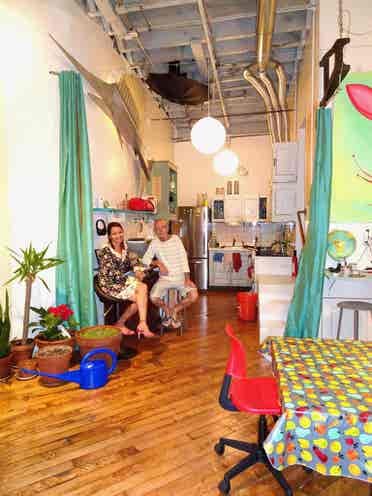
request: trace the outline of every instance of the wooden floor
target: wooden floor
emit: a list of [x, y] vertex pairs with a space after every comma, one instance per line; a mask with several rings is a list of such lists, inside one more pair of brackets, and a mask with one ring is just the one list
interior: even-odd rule
[[[118, 369], [104, 388], [92, 391], [82, 390], [72, 383], [52, 389], [40, 386], [37, 379], [22, 383], [13, 377], [8, 384], [0, 384], [0, 495], [41, 496], [191, 496], [218, 495], [217, 485], [226, 470], [242, 456], [227, 448], [224, 457], [217, 457], [212, 447], [221, 435], [255, 441], [256, 418], [245, 414], [226, 412], [219, 407], [217, 399], [230, 344], [223, 332], [225, 321], [231, 321], [245, 343], [249, 358], [249, 374], [269, 374], [270, 366], [258, 355], [258, 334], [256, 326], [236, 320], [235, 294], [216, 292], [202, 297], [189, 313], [189, 328], [182, 337], [170, 332], [157, 342], [149, 341], [138, 343], [140, 354], [129, 363], [121, 361]], [[340, 496], [368, 496], [369, 485], [357, 481], [305, 473], [299, 466], [284, 471], [297, 496], [319, 495]], [[257, 465], [233, 480], [231, 495], [271, 496], [283, 494], [280, 488], [263, 466]]]

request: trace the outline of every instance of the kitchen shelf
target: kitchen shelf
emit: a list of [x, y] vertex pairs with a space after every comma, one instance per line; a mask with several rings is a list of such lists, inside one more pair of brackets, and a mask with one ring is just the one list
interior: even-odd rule
[[155, 215], [156, 213], [157, 212], [149, 211], [129, 210], [125, 210], [114, 208], [109, 208], [93, 208], [94, 213], [98, 212], [105, 213], [119, 213], [126, 214], [145, 215]]

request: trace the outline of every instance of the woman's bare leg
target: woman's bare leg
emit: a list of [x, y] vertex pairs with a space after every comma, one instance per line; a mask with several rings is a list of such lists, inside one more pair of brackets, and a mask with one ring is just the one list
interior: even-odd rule
[[150, 330], [147, 325], [147, 317], [148, 297], [148, 293], [147, 286], [143, 283], [138, 283], [136, 289], [135, 295], [136, 301], [138, 308], [140, 322], [137, 328], [138, 332], [139, 331], [146, 337], [151, 337], [156, 336]]
[[133, 301], [126, 309], [123, 313], [120, 318], [115, 324], [117, 326], [121, 328], [121, 331], [123, 335], [131, 335], [135, 334], [135, 332], [128, 328], [125, 325], [128, 319], [134, 315], [137, 312], [138, 308], [137, 304]]

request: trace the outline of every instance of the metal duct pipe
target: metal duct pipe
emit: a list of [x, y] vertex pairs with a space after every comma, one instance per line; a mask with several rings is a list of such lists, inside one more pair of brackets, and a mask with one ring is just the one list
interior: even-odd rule
[[[266, 89], [258, 79], [251, 73], [249, 69], [247, 69], [243, 72], [243, 76], [246, 80], [249, 83], [253, 86], [263, 99], [265, 107], [267, 112], [269, 112], [273, 110], [270, 98], [268, 94]], [[267, 122], [272, 142], [272, 144], [278, 140], [277, 135], [275, 128], [274, 118], [272, 113], [267, 113]]]
[[[286, 89], [287, 79], [284, 71], [282, 67], [278, 62], [274, 61], [274, 67], [278, 81], [278, 93], [280, 109], [282, 110], [286, 110]], [[284, 140], [287, 142], [289, 138], [288, 133], [288, 124], [287, 113], [283, 111], [282, 115], [284, 130]]]
[[261, 73], [266, 71], [268, 64], [270, 60], [272, 43], [272, 37], [274, 29], [276, 10], [276, 0], [257, 0], [257, 25], [256, 29], [257, 41], [257, 58], [258, 72]]
[[[257, 54], [257, 62], [250, 65], [244, 73], [245, 79], [253, 85], [263, 99], [266, 107], [275, 111], [275, 119], [271, 113], [271, 123], [268, 118], [269, 131], [272, 135], [272, 141], [278, 141], [288, 140], [288, 124], [286, 112], [278, 112], [286, 109], [286, 79], [284, 71], [279, 63], [270, 61], [272, 46], [272, 38], [275, 24], [276, 4], [276, 0], [257, 0], [257, 42], [256, 46]], [[273, 83], [266, 72], [268, 68], [274, 68], [278, 81], [278, 93]]]
[[[265, 86], [269, 95], [273, 108], [276, 111], [280, 110], [279, 102], [278, 97], [272, 82], [268, 75], [265, 73], [259, 73], [259, 77]], [[278, 141], [280, 142], [283, 141], [282, 128], [282, 112], [277, 112], [275, 115], [276, 121]]]

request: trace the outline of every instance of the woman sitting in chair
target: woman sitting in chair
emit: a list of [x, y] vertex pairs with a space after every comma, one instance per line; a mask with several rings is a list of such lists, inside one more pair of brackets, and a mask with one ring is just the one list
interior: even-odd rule
[[125, 300], [129, 300], [132, 302], [124, 312], [115, 325], [121, 328], [123, 334], [128, 336], [136, 333], [125, 326], [127, 320], [138, 311], [140, 321], [137, 328], [137, 333], [146, 337], [153, 337], [156, 335], [150, 331], [146, 322], [147, 318], [148, 294], [146, 285], [142, 281], [144, 273], [141, 271], [136, 271], [134, 276], [127, 274], [133, 270], [132, 263], [129, 257], [124, 240], [124, 230], [121, 224], [117, 222], [112, 222], [108, 224], [108, 245], [103, 248], [100, 252], [99, 261], [99, 272], [98, 276], [99, 284], [103, 292], [109, 295]]

